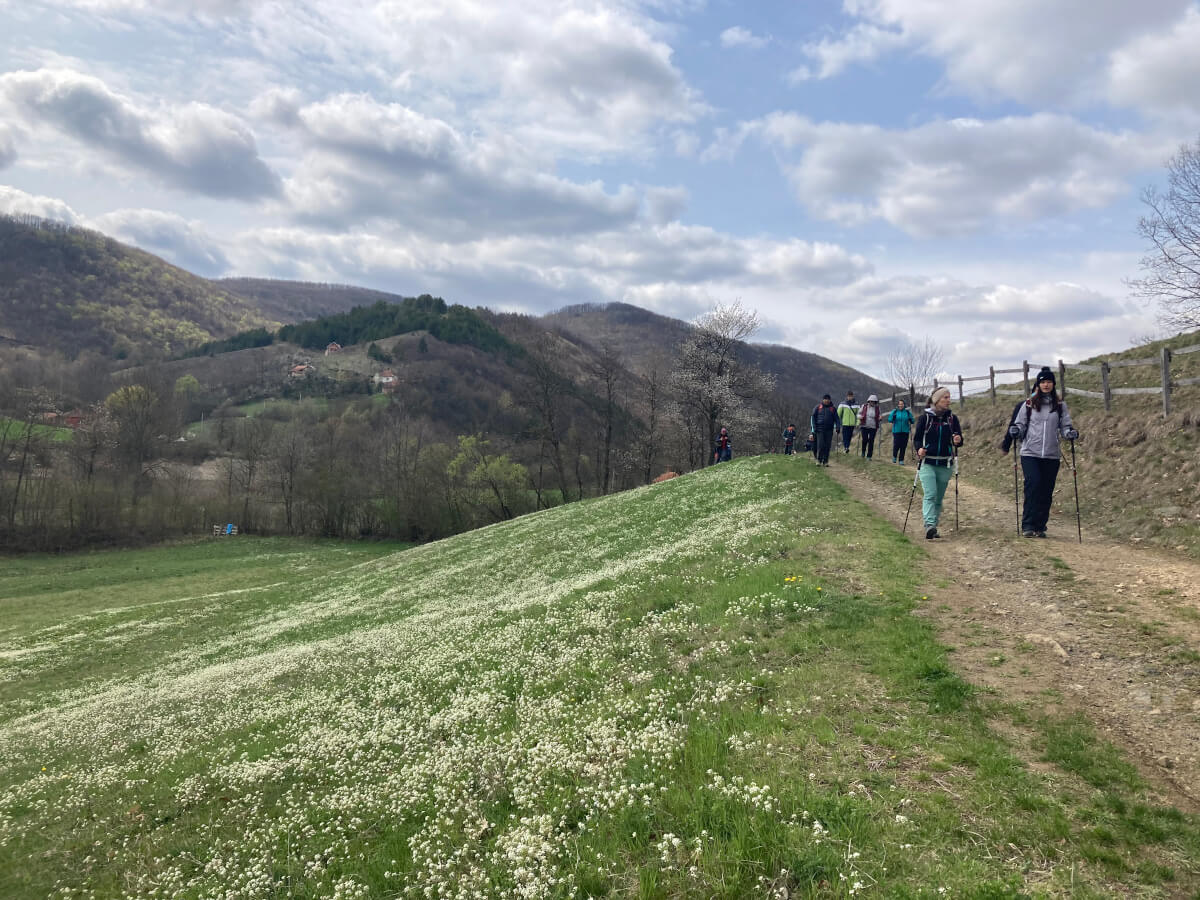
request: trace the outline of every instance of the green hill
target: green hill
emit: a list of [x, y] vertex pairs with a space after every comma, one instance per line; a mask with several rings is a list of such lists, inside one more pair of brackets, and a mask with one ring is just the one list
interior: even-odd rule
[[1058, 750], [1034, 764], [1006, 734], [1010, 714], [956, 677], [926, 622], [914, 616], [925, 553], [851, 501], [822, 471], [787, 458], [743, 459], [661, 484], [533, 515], [383, 557], [359, 547], [231, 538], [152, 551], [14, 560], [0, 579], [0, 895], [13, 900], [47, 896], [138, 897], [600, 897], [1088, 896], [1197, 890], [1200, 830], [1194, 817], [1157, 804], [1125, 763], [1081, 722], [1023, 722]]
[[257, 327], [277, 325], [244, 299], [149, 254], [92, 231], [28, 217], [0, 216], [0, 332], [7, 338], [40, 348], [58, 350], [71, 357], [86, 349], [121, 358], [158, 359], [194, 345]]

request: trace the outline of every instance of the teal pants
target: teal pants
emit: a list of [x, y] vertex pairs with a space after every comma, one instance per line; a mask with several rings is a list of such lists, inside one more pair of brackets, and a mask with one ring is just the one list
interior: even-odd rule
[[930, 463], [926, 463], [921, 466], [919, 474], [923, 492], [923, 501], [922, 508], [924, 524], [928, 528], [936, 526], [940, 518], [945, 492], [953, 474], [953, 466], [936, 466]]

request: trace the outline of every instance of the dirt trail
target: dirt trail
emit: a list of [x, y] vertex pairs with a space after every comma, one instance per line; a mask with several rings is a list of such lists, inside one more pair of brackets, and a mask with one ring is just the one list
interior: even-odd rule
[[[971, 484], [965, 466], [960, 482], [960, 531], [954, 532], [954, 485], [948, 490], [941, 523], [942, 540], [924, 541], [918, 488], [907, 532], [928, 550], [932, 559], [925, 614], [938, 626], [957, 670], [973, 684], [995, 690], [1000, 697], [1035, 704], [1034, 708], [1082, 710], [1113, 742], [1124, 749], [1167, 802], [1200, 812], [1200, 564], [1101, 538], [1084, 530], [1084, 544], [1078, 543], [1075, 520], [1052, 517], [1047, 540], [1017, 537], [1014, 499]], [[861, 500], [901, 527], [910, 491], [875, 478], [845, 458], [835, 460], [827, 471]], [[1059, 489], [1071, 490], [1070, 471], [1063, 468]]]

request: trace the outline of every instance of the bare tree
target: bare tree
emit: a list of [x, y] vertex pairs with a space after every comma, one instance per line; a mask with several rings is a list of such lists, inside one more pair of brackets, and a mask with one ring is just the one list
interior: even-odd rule
[[1143, 191], [1142, 200], [1150, 212], [1138, 220], [1138, 232], [1151, 246], [1151, 251], [1139, 263], [1145, 277], [1128, 282], [1138, 296], [1145, 300], [1158, 303], [1160, 323], [1174, 332], [1200, 327], [1200, 137], [1194, 143], [1182, 145], [1176, 155], [1167, 162], [1167, 191], [1163, 193], [1153, 186]]
[[602, 386], [604, 399], [602, 448], [596, 474], [598, 481], [599, 493], [606, 494], [612, 490], [612, 451], [614, 432], [614, 423], [617, 410], [616, 396], [618, 379], [622, 368], [622, 362], [619, 352], [613, 343], [607, 339], [601, 342], [599, 353], [594, 365], [592, 373]]
[[[685, 418], [684, 428], [706, 438], [710, 448], [721, 424], [748, 428], [758, 423], [759, 409], [775, 386], [774, 377], [740, 360], [738, 355], [739, 345], [758, 331], [759, 324], [756, 311], [745, 309], [738, 300], [731, 304], [719, 304], [699, 319], [694, 329], [683, 342], [673, 380], [678, 399]], [[708, 461], [707, 447], [702, 459]]]
[[929, 336], [917, 341], [907, 341], [900, 345], [886, 360], [884, 366], [884, 374], [889, 381], [902, 388], [929, 385], [946, 364], [946, 354], [944, 348]]

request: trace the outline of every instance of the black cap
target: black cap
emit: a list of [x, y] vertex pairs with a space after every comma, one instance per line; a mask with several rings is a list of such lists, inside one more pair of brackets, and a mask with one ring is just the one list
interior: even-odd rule
[[832, 399], [830, 394], [827, 393], [822, 396], [823, 401], [824, 400], [830, 400]]
[[1053, 384], [1056, 384], [1056, 377], [1052, 370], [1047, 366], [1042, 368], [1038, 373], [1035, 380], [1035, 384], [1039, 384], [1044, 381], [1049, 381]]

